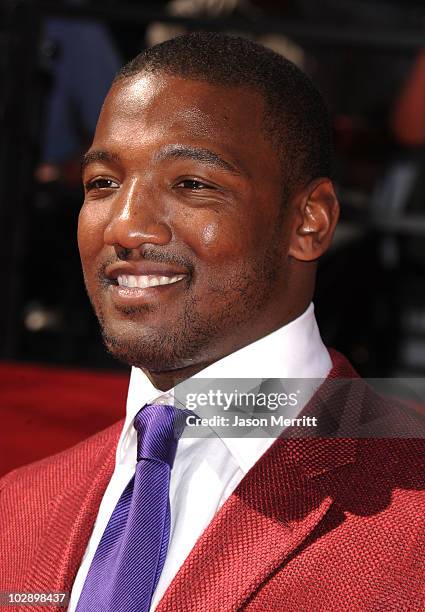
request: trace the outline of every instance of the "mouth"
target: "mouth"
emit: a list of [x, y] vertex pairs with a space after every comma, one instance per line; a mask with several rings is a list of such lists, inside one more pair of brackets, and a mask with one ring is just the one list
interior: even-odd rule
[[190, 270], [175, 265], [155, 262], [143, 259], [139, 261], [121, 261], [107, 266], [104, 271], [104, 286], [114, 307], [120, 310], [130, 308], [142, 308], [163, 304], [167, 304], [171, 306], [181, 293], [187, 289], [191, 278]]
[[121, 311], [125, 311], [129, 308], [142, 308], [158, 306], [162, 304], [172, 305], [178, 297], [187, 287], [189, 277], [188, 274], [177, 274], [173, 273], [165, 274], [126, 274], [120, 273], [114, 278], [109, 278], [108, 289], [109, 296], [114, 307]]
[[117, 276], [116, 283], [118, 287], [122, 287], [128, 289], [143, 289], [174, 284], [184, 279], [188, 275], [184, 274], [180, 274], [171, 276], [148, 274], [137, 275], [123, 274]]

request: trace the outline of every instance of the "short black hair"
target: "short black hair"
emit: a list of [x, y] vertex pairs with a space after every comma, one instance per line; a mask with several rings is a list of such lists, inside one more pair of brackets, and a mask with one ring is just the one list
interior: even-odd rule
[[204, 81], [214, 85], [245, 87], [261, 94], [266, 104], [266, 109], [263, 124], [282, 163], [282, 183], [285, 200], [294, 189], [314, 178], [331, 175], [331, 154], [329, 116], [322, 97], [310, 79], [289, 60], [269, 49], [246, 38], [224, 34], [203, 31], [181, 35], [145, 50], [123, 67], [116, 76], [116, 80], [142, 73], [161, 72], [189, 79]]

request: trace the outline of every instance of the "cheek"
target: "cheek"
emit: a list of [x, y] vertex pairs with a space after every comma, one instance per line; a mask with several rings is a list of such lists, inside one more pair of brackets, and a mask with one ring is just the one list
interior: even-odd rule
[[235, 229], [219, 220], [202, 224], [198, 229], [196, 250], [200, 258], [210, 262], [216, 262], [228, 259], [230, 255], [235, 254], [238, 250], [238, 239], [235, 235]]
[[246, 256], [253, 250], [255, 250], [257, 231], [250, 227], [241, 219], [238, 220], [221, 217], [198, 220], [191, 219], [190, 223], [186, 223], [181, 235], [182, 238], [199, 258], [210, 263], [219, 263]]
[[222, 242], [220, 235], [220, 230], [218, 222], [211, 222], [201, 227], [201, 230], [199, 234], [199, 246], [202, 251], [206, 252], [210, 252], [213, 254], [217, 253], [219, 243]]
[[93, 264], [97, 255], [102, 249], [104, 242], [103, 238], [104, 230], [104, 224], [102, 220], [102, 216], [95, 213], [92, 208], [83, 205], [79, 215], [77, 235], [80, 255], [85, 274], [90, 271], [91, 264]]

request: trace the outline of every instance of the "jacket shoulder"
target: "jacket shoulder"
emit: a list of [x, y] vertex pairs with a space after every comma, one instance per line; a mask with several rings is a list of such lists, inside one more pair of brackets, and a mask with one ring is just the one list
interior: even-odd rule
[[3, 497], [6, 493], [25, 496], [37, 490], [53, 495], [63, 490], [65, 486], [71, 487], [98, 464], [105, 461], [117, 444], [119, 435], [123, 424], [123, 419], [104, 430], [61, 452], [30, 464], [14, 469], [0, 479], [0, 497]]
[[[0, 587], [7, 590], [14, 589], [23, 590], [33, 571], [39, 571], [40, 565], [53, 566], [49, 571], [60, 571], [55, 565], [59, 558], [66, 564], [71, 563], [73, 568], [81, 557], [95, 519], [96, 511], [113, 470], [117, 442], [122, 425], [121, 421], [63, 452], [12, 471], [0, 481], [0, 539], [5, 562], [0, 564]], [[79, 525], [79, 536], [76, 545], [78, 550], [70, 555], [61, 553], [53, 562], [54, 550], [64, 551], [70, 548], [69, 541], [77, 525]]]

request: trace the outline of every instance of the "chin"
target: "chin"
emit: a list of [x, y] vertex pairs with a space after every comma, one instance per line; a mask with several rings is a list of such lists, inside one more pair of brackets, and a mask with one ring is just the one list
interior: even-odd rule
[[102, 329], [103, 341], [109, 353], [115, 358], [131, 366], [139, 367], [148, 371], [157, 372], [182, 368], [191, 363], [192, 353], [191, 347], [182, 342], [181, 334], [162, 333], [157, 330], [144, 330], [143, 335], [139, 332], [136, 336], [132, 334], [114, 333], [110, 330]]
[[211, 352], [211, 345], [220, 346], [220, 342], [235, 330], [235, 316], [229, 316], [230, 309], [223, 310], [220, 317], [204, 316], [194, 310], [186, 310], [180, 316], [166, 316], [159, 321], [159, 317], [145, 316], [143, 321], [128, 314], [126, 318], [103, 316], [104, 312], [97, 312], [105, 345], [113, 357], [131, 366], [139, 367], [150, 372], [161, 372], [181, 369], [198, 363], [202, 363]]
[[168, 360], [169, 356], [164, 355], [163, 351], [159, 352], [156, 347], [156, 343], [154, 337], [150, 341], [146, 338], [140, 338], [136, 339], [132, 337], [123, 335], [115, 335], [104, 330], [102, 334], [104, 343], [106, 348], [111, 355], [118, 360], [131, 366], [141, 367], [149, 370], [153, 367], [157, 367], [162, 365]]
[[149, 325], [134, 317], [140, 314], [140, 309], [131, 312], [125, 313], [126, 317], [121, 318], [106, 316], [104, 312], [96, 312], [100, 325], [103, 341], [108, 352], [116, 359], [128, 365], [139, 367], [149, 370], [153, 367], [163, 367], [170, 361], [174, 360], [172, 344], [168, 341], [170, 334], [164, 332], [161, 328]]

